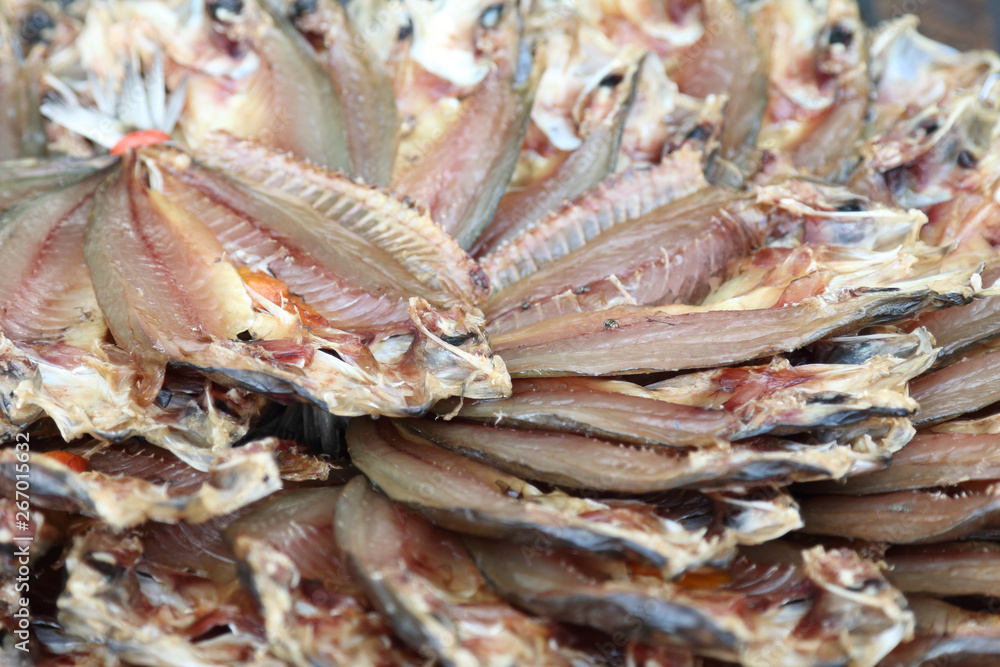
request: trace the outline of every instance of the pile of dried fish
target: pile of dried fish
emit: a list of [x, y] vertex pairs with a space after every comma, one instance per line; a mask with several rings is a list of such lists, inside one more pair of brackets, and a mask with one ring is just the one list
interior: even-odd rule
[[867, 29], [853, 0], [519, 0], [5, 0], [0, 6], [0, 636], [5, 665], [353, 665], [717, 667], [906, 667], [1000, 663], [1000, 95], [1000, 56], [955, 50], [922, 37], [912, 16]]

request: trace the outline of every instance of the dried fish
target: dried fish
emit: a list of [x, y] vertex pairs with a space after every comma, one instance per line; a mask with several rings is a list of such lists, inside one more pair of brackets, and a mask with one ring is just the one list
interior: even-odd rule
[[485, 308], [492, 332], [504, 333], [567, 313], [590, 312], [622, 304], [657, 305], [672, 303], [696, 303], [705, 297], [713, 287], [727, 278], [740, 260], [762, 241], [767, 229], [767, 217], [742, 195], [721, 188], [696, 193], [624, 224], [613, 227], [600, 236], [602, 243], [585, 245], [492, 296]]
[[557, 206], [565, 199], [571, 199], [595, 187], [614, 170], [625, 122], [633, 101], [638, 73], [643, 66], [642, 56], [629, 58], [627, 54], [601, 80], [593, 90], [582, 93], [583, 119], [580, 130], [586, 138], [548, 176], [510, 191], [499, 200], [495, 214], [478, 237], [472, 253], [478, 256], [486, 254], [524, 231], [531, 229], [549, 210]]
[[556, 628], [552, 622], [536, 619], [512, 608], [488, 587], [464, 549], [459, 536], [435, 527], [420, 516], [393, 503], [371, 489], [364, 477], [357, 477], [347, 486], [336, 510], [336, 534], [347, 560], [364, 584], [372, 599], [390, 621], [400, 636], [416, 650], [425, 653], [429, 650], [442, 664], [451, 667], [469, 666], [538, 665], [571, 666], [581, 659], [565, 646], [560, 646], [554, 636]]
[[999, 618], [995, 613], [970, 611], [941, 601], [912, 595], [907, 601], [916, 618], [915, 636], [912, 640], [903, 642], [887, 656], [881, 664], [885, 667], [927, 667], [944, 664], [989, 665], [1000, 649], [1000, 633], [997, 626]]
[[222, 129], [240, 138], [252, 139], [276, 150], [290, 152], [303, 159], [321, 166], [350, 172], [351, 166], [348, 135], [343, 112], [332, 81], [310, 54], [304, 38], [283, 18], [269, 12], [261, 0], [243, 0], [237, 3], [226, 0], [206, 0], [201, 14], [192, 17], [179, 34], [160, 34], [167, 56], [187, 76], [187, 101], [179, 123], [186, 139], [197, 152], [208, 152], [210, 148], [202, 144], [208, 134]]
[[[939, 350], [937, 365], [941, 366], [958, 360], [962, 354], [969, 351], [976, 346], [988, 343], [1000, 335], [1000, 295], [995, 295], [988, 288], [971, 303], [965, 306], [926, 314], [918, 318], [915, 324], [926, 328], [933, 336]], [[982, 274], [983, 286], [992, 286], [1000, 277], [1000, 267], [988, 267]]]
[[318, 0], [310, 5], [291, 1], [289, 9], [294, 24], [317, 50], [317, 56], [332, 80], [343, 117], [351, 165], [351, 172], [365, 182], [383, 186], [388, 185], [395, 153], [398, 121], [392, 84], [382, 66], [368, 47], [365, 35], [355, 30], [341, 4], [332, 0]]
[[478, 303], [484, 300], [489, 290], [489, 280], [479, 267], [438, 224], [419, 208], [385, 191], [357, 184], [336, 174], [295, 160], [291, 157], [248, 142], [239, 142], [224, 135], [214, 135], [210, 140], [211, 154], [204, 157], [207, 163], [242, 178], [252, 184], [280, 190], [300, 198], [326, 219], [334, 221], [390, 254], [421, 282], [442, 295], [437, 298], [447, 304], [455, 301]]
[[152, 403], [140, 404], [131, 393], [140, 371], [123, 351], [105, 342], [106, 328], [83, 258], [84, 229], [94, 204], [98, 186], [109, 176], [106, 171], [97, 171], [76, 183], [51, 190], [0, 214], [0, 260], [8, 269], [7, 279], [0, 288], [0, 353], [4, 366], [0, 382], [5, 397], [0, 408], [7, 422], [24, 428], [44, 416], [52, 418], [66, 440], [89, 434], [117, 440], [139, 435], [173, 450], [204, 469], [211, 461], [211, 448], [223, 448], [246, 433], [250, 420], [260, 411], [263, 399], [235, 391], [218, 397], [218, 410], [214, 401], [202, 401], [203, 395], [211, 393], [211, 385], [203, 379], [192, 384], [173, 374]]
[[[49, 632], [48, 637], [68, 645], [103, 646], [125, 662], [167, 665], [201, 664], [205, 665], [244, 664], [277, 667], [282, 663], [266, 651], [267, 646], [259, 630], [261, 622], [249, 594], [233, 579], [218, 582], [188, 574], [177, 574], [174, 568], [163, 569], [145, 559], [143, 538], [133, 532], [117, 535], [95, 526], [75, 538], [66, 557], [67, 584], [58, 601], [59, 633]], [[174, 541], [171, 548], [195, 560], [203, 556], [182, 541]]]
[[661, 164], [647, 167], [635, 166], [625, 172], [608, 177], [593, 189], [549, 212], [532, 228], [524, 230], [481, 258], [480, 262], [495, 291], [499, 292], [577, 250], [614, 226], [626, 223], [707, 186], [701, 166], [702, 155], [692, 147], [684, 145], [664, 158]]
[[386, 622], [368, 606], [363, 590], [350, 574], [336, 536], [335, 515], [340, 501], [342, 486], [287, 491], [277, 495], [226, 528], [225, 534], [241, 564], [246, 568], [250, 586], [259, 605], [267, 640], [274, 654], [286, 664], [301, 665], [329, 664], [374, 665], [417, 665], [423, 662], [419, 656], [397, 645]]
[[[410, 298], [409, 313], [416, 334], [394, 366], [378, 362], [361, 337], [331, 328], [321, 316], [316, 323], [287, 301], [282, 291], [264, 293], [254, 290], [249, 275], [241, 275], [210, 227], [152, 185], [165, 178], [154, 162], [129, 154], [120, 176], [102, 192], [87, 230], [84, 252], [101, 308], [117, 343], [130, 353], [144, 373], [138, 396], [151, 403], [161, 386], [166, 362], [196, 367], [226, 382], [274, 396], [301, 397], [339, 415], [378, 412], [405, 414], [452, 394], [504, 395], [508, 381], [500, 361], [489, 358], [480, 318], [464, 310], [436, 311], [420, 298]], [[280, 221], [301, 238], [309, 238], [301, 222], [287, 215]], [[269, 199], [257, 192], [256, 205], [267, 206]]]
[[994, 483], [976, 481], [939, 489], [910, 490], [861, 496], [816, 496], [802, 499], [802, 513], [807, 533], [832, 535], [897, 544], [941, 542], [966, 536], [992, 520], [1000, 507], [1000, 487]]
[[619, 381], [580, 377], [525, 380], [516, 380], [513, 384], [513, 394], [510, 398], [493, 401], [463, 401], [459, 407], [454, 400], [440, 403], [434, 409], [438, 413], [499, 426], [558, 431], [607, 438], [641, 445], [698, 446], [721, 446], [720, 439], [733, 434], [739, 429], [736, 418], [719, 409], [686, 406], [679, 402], [669, 402], [635, 384]]
[[[497, 14], [479, 26], [486, 34], [480, 39], [490, 46], [485, 49], [471, 44], [450, 48], [448, 34], [434, 34], [422, 22], [427, 15], [449, 10], [445, 7], [410, 3], [416, 38], [410, 50], [411, 56], [429, 71], [437, 73], [454, 72], [460, 85], [478, 84], [472, 92], [462, 98], [452, 120], [439, 135], [420, 140], [412, 160], [401, 150], [392, 177], [392, 189], [410, 197], [427, 209], [433, 219], [464, 248], [469, 248], [489, 222], [513, 172], [527, 126], [535, 82], [531, 60], [520, 44], [520, 29], [516, 6], [511, 3], [497, 3], [482, 10], [481, 18], [488, 12]], [[470, 15], [480, 3], [445, 3], [459, 5], [451, 10], [460, 12], [460, 18], [449, 17], [449, 24], [460, 30], [476, 26], [476, 18]], [[497, 51], [493, 64], [473, 64], [452, 57], [492, 50]]]
[[871, 289], [853, 288], [813, 297], [785, 307], [738, 311], [691, 309], [687, 313], [671, 314], [671, 307], [619, 307], [591, 313], [565, 315], [492, 338], [494, 350], [505, 358], [509, 372], [515, 377], [578, 374], [607, 375], [701, 368], [735, 363], [796, 349], [827, 337], [859, 330], [869, 325], [898, 321], [926, 311], [967, 303], [975, 291], [959, 276], [954, 280], [942, 276], [938, 282], [921, 281]]
[[794, 164], [838, 180], [846, 177], [855, 166], [855, 151], [863, 135], [869, 102], [869, 87], [867, 46], [858, 6], [853, 0], [831, 0], [815, 5], [803, 0], [769, 0], [752, 8], [753, 21], [761, 47], [768, 55], [769, 82], [768, 101], [757, 143], [760, 148], [774, 152], [787, 151]]
[[1000, 561], [1000, 547], [994, 543], [978, 542], [955, 542], [923, 546], [893, 547], [886, 553], [887, 577], [891, 583], [905, 593], [938, 596], [984, 595], [997, 596], [1000, 589], [997, 566]]
[[25, 53], [24, 46], [15, 34], [16, 27], [8, 23], [7, 15], [4, 11], [0, 16], [0, 101], [0, 161], [11, 160], [15, 158], [43, 155], [46, 147], [45, 136], [38, 108], [41, 101], [40, 83], [41, 63], [41, 52], [36, 49]]
[[977, 433], [974, 428], [962, 429], [943, 433], [921, 430], [900, 450], [894, 453], [891, 462], [882, 469], [862, 475], [853, 476], [841, 484], [822, 484], [815, 487], [825, 493], [866, 494], [957, 485], [967, 481], [986, 481], [1000, 478], [1000, 465], [994, 461], [993, 451], [997, 437], [991, 433]]
[[[554, 544], [605, 554], [616, 554], [646, 561], [673, 574], [729, 554], [733, 545], [728, 535], [706, 535], [705, 529], [687, 530], [682, 524], [640, 503], [613, 500], [594, 501], [558, 492], [544, 493], [521, 479], [448, 451], [410, 433], [399, 431], [391, 424], [357, 421], [349, 427], [348, 442], [352, 460], [391, 500], [414, 509], [438, 525], [467, 534], [504, 537], [518, 543], [547, 549]], [[789, 521], [788, 512], [775, 512], [775, 518], [790, 531], [797, 522]]]
[[23, 159], [0, 162], [0, 211], [11, 207], [37, 194], [71, 185], [89, 177], [113, 164], [114, 159], [106, 156], [85, 160], [70, 158]]
[[914, 423], [920, 425], [933, 424], [976, 411], [1000, 400], [1000, 383], [996, 382], [1000, 374], [1000, 351], [994, 351], [989, 345], [969, 353], [957, 362], [915, 380], [911, 384], [911, 395], [921, 406]]
[[673, 6], [625, 1], [603, 2], [599, 3], [601, 28], [619, 48], [639, 43], [661, 57], [669, 75], [683, 93], [700, 98], [725, 95], [728, 99], [722, 141], [722, 154], [746, 170], [753, 169], [753, 160], [748, 160], [767, 98], [764, 57], [756, 42], [744, 8], [730, 0], [703, 0]]
[[811, 430], [843, 426], [873, 417], [911, 417], [917, 410], [917, 403], [906, 394], [909, 381], [931, 368], [936, 355], [926, 330], [917, 330], [918, 348], [906, 358], [890, 356], [874, 356], [861, 363], [848, 365], [804, 364], [793, 367], [784, 357], [775, 357], [767, 366], [742, 366], [682, 375], [646, 387], [653, 398], [703, 409], [725, 409], [737, 417], [741, 426], [728, 434], [732, 439], [767, 433], [783, 435]]
[[646, 493], [692, 486], [717, 486], [840, 478], [860, 459], [865, 459], [849, 447], [828, 443], [824, 445], [805, 445], [762, 438], [734, 444], [727, 448], [675, 449], [658, 446], [636, 447], [590, 437], [534, 430], [515, 430], [455, 422], [407, 421], [401, 423], [404, 435], [409, 431], [441, 446], [523, 478], [538, 480], [564, 488], [626, 493]]
[[[486, 579], [516, 605], [533, 613], [607, 630], [653, 643], [685, 647], [696, 653], [751, 666], [812, 665], [819, 659], [828, 664], [874, 665], [902, 639], [912, 632], [913, 620], [900, 593], [886, 582], [876, 566], [848, 550], [824, 551], [820, 546], [784, 561], [745, 555], [723, 570], [694, 571], [671, 583], [649, 574], [632, 571], [620, 563], [594, 557], [554, 551], [530, 554], [529, 559], [513, 544], [468, 538], [466, 542]], [[743, 612], [753, 608], [753, 616]]]
[[[30, 459], [33, 491], [32, 500], [38, 507], [78, 513], [97, 518], [115, 529], [128, 528], [150, 520], [172, 522], [183, 520], [196, 523], [237, 510], [278, 490], [281, 486], [281, 477], [275, 460], [274, 443], [260, 442], [222, 453], [206, 473], [188, 466], [165, 452], [141, 448], [117, 459], [121, 465], [79, 472], [49, 456], [33, 454]], [[14, 498], [16, 457], [12, 449], [0, 451], [1, 487], [4, 496]]]

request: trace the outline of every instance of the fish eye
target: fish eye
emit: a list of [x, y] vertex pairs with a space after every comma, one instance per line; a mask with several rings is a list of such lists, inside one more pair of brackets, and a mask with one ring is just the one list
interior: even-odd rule
[[293, 20], [305, 15], [316, 11], [317, 7], [317, 0], [295, 0], [290, 8], [289, 15]]
[[413, 34], [414, 28], [412, 18], [408, 17], [406, 23], [400, 27], [398, 35], [398, 41], [402, 41], [407, 39]]
[[42, 41], [42, 32], [55, 26], [54, 21], [48, 13], [40, 9], [33, 9], [23, 20], [20, 32], [23, 40], [28, 44], [35, 44]]
[[213, 19], [220, 21], [230, 20], [241, 13], [244, 7], [243, 0], [209, 0], [206, 5], [209, 12]]
[[600, 87], [613, 88], [622, 82], [624, 78], [623, 74], [616, 72], [611, 72], [603, 77], [598, 84]]
[[830, 45], [841, 44], [845, 46], [845, 48], [850, 48], [854, 36], [852, 31], [848, 28], [840, 24], [835, 24], [830, 28], [828, 40]]
[[478, 20], [479, 25], [485, 29], [490, 29], [494, 28], [499, 24], [503, 14], [504, 8], [503, 3], [496, 3], [486, 8], [481, 14]]

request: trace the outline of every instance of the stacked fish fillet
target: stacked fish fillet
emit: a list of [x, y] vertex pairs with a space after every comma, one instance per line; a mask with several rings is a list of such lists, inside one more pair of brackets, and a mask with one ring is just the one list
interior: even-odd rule
[[[961, 53], [922, 37], [909, 16], [868, 31], [853, 0], [581, 0], [350, 0], [6, 0], [0, 7], [0, 552], [0, 635], [5, 665], [356, 665], [712, 667], [989, 665], [1000, 660], [1000, 168], [1000, 58], [992, 52]], [[16, 539], [31, 534], [30, 653], [19, 650]], [[30, 510], [18, 505], [23, 443], [30, 443]]]

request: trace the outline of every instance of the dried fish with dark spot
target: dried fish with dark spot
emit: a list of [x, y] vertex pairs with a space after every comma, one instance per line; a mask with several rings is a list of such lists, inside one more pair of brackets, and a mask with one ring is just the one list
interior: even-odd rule
[[794, 164], [838, 180], [845, 178], [855, 166], [855, 153], [864, 131], [866, 114], [869, 106], [868, 48], [857, 3], [852, 0], [830, 0], [815, 4], [800, 0], [770, 0], [752, 8], [753, 20], [762, 49], [768, 53], [769, 100], [757, 141], [758, 147], [774, 152], [787, 151]]
[[909, 358], [875, 356], [859, 364], [843, 365], [807, 364], [793, 366], [784, 358], [776, 357], [766, 366], [735, 367], [678, 376], [646, 387], [653, 397], [701, 409], [724, 409], [737, 416], [742, 426], [727, 435], [733, 439], [766, 433], [782, 435], [855, 423], [874, 416], [889, 417], [912, 416], [917, 410], [917, 403], [907, 395], [907, 383], [930, 368], [935, 358], [932, 343], [925, 330], [919, 330], [919, 346]]
[[[483, 39], [490, 43], [500, 41], [494, 63], [463, 67], [462, 61], [448, 62], [446, 54], [475, 54], [478, 47], [441, 48], [447, 41], [447, 35], [422, 35], [411, 48], [411, 56], [425, 67], [453, 68], [482, 73], [473, 75], [480, 81], [471, 92], [461, 98], [454, 117], [440, 133], [422, 140], [412, 162], [401, 150], [391, 180], [393, 190], [415, 199], [464, 248], [469, 248], [491, 219], [515, 166], [528, 121], [535, 81], [530, 56], [521, 52], [519, 20], [515, 4], [497, 3], [498, 23], [484, 28], [491, 34]], [[420, 3], [418, 14], [448, 10]], [[479, 3], [468, 3], [457, 10], [464, 13]], [[461, 27], [461, 22], [449, 21], [450, 25]]]

